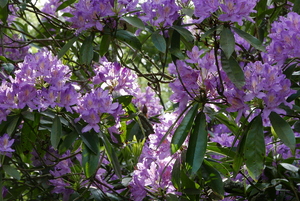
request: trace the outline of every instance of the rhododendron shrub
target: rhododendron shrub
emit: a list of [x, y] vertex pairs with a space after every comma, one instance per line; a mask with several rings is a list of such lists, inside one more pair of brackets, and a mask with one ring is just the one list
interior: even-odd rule
[[177, 0], [140, 1], [136, 0], [76, 0], [33, 1], [5, 0], [0, 3], [0, 200], [138, 200], [299, 200], [300, 195], [299, 154], [300, 119], [299, 82], [300, 1], [296, 0]]

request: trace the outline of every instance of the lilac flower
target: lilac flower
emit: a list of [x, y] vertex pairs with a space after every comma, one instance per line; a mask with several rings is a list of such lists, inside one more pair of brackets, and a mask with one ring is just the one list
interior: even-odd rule
[[95, 65], [94, 71], [96, 75], [93, 78], [93, 84], [98, 85], [102, 84], [106, 88], [107, 88], [113, 92], [113, 94], [120, 95], [135, 95], [135, 91], [139, 88], [138, 87], [136, 80], [137, 80], [137, 75], [131, 70], [127, 68], [122, 67], [119, 63], [115, 62], [110, 62], [104, 57], [100, 59], [99, 65]]
[[210, 16], [213, 13], [218, 10], [219, 6], [220, 5], [219, 0], [203, 0], [199, 1], [197, 0], [193, 0], [195, 7], [194, 15], [198, 18], [195, 22], [200, 23], [206, 18]]
[[9, 140], [11, 139], [10, 138], [8, 134], [4, 134], [1, 138], [0, 136], [0, 153], [1, 155], [5, 155], [9, 157], [13, 156], [12, 155], [12, 152], [16, 151], [10, 147], [13, 145], [14, 141], [14, 139]]
[[239, 113], [237, 119], [239, 119], [242, 113], [246, 114], [249, 110], [250, 105], [256, 109], [262, 112], [262, 116], [264, 125], [269, 125], [269, 115], [272, 111], [281, 114], [285, 114], [285, 111], [277, 107], [282, 103], [288, 106], [292, 105], [286, 101], [287, 97], [295, 92], [290, 88], [291, 84], [289, 80], [286, 78], [281, 69], [279, 65], [271, 65], [267, 63], [263, 63], [259, 61], [253, 63], [249, 63], [244, 69], [246, 84], [242, 89], [238, 89], [232, 86], [231, 90], [225, 91], [224, 94], [227, 98], [228, 103], [232, 105], [226, 111], [233, 112], [238, 111]]
[[[53, 16], [58, 17], [59, 15], [57, 11], [56, 11], [58, 7], [62, 4], [62, 1], [58, 0], [47, 0], [44, 4], [41, 10], [42, 10], [42, 12], [46, 13]], [[68, 7], [65, 8], [61, 10], [64, 13], [69, 13], [71, 9], [72, 8], [68, 6]]]
[[178, 12], [180, 9], [180, 7], [176, 5], [175, 1], [173, 0], [159, 0], [155, 1], [147, 1], [141, 4], [142, 11], [140, 14], [140, 19], [144, 22], [160, 28], [172, 26], [174, 21], [178, 19], [179, 15]]
[[53, 188], [52, 193], [61, 194], [62, 192], [63, 196], [63, 201], [67, 201], [69, 200], [69, 196], [75, 191], [69, 188], [71, 184], [64, 182], [64, 180], [62, 178], [59, 178], [55, 179], [49, 180], [50, 184], [54, 186], [54, 190]]
[[169, 135], [162, 144], [158, 146], [163, 137], [165, 133], [172, 124], [176, 117], [169, 114], [165, 114], [160, 125], [155, 128], [155, 134], [150, 134], [149, 139], [145, 144], [141, 153], [139, 161], [133, 173], [132, 180], [130, 184], [130, 188], [132, 199], [139, 201], [143, 200], [147, 195], [148, 192], [159, 197], [166, 195], [164, 194], [172, 193], [172, 194], [176, 193], [176, 190], [172, 184], [171, 179], [171, 174], [174, 163], [178, 156], [177, 154], [171, 155], [169, 150], [171, 138]]
[[10, 81], [2, 81], [0, 89], [0, 109], [3, 116], [0, 120], [5, 120], [4, 114], [9, 114], [12, 109], [22, 109], [27, 106], [32, 110], [44, 110], [48, 108], [57, 106], [61, 107], [65, 107], [67, 111], [72, 112], [72, 106], [77, 104], [77, 100], [78, 94], [75, 90], [74, 86], [69, 83], [70, 77], [70, 71], [68, 66], [64, 65], [54, 56], [49, 51], [42, 50], [35, 54], [30, 54], [25, 57], [24, 62], [18, 64], [18, 68], [15, 72], [15, 78], [9, 77]]
[[98, 133], [100, 128], [98, 124], [101, 122], [101, 118], [102, 114], [106, 113], [111, 115], [116, 119], [114, 120], [118, 120], [119, 116], [121, 113], [122, 108], [120, 104], [116, 102], [113, 102], [112, 96], [111, 96], [107, 90], [104, 90], [100, 88], [93, 90], [89, 93], [87, 93], [83, 96], [80, 98], [78, 106], [77, 105], [76, 110], [80, 115], [80, 117], [76, 120], [82, 119], [89, 124], [87, 126], [83, 128], [82, 132], [87, 132], [92, 129], [94, 129]]
[[121, 16], [126, 13], [135, 11], [138, 1], [136, 0], [123, 0], [115, 1], [107, 0], [99, 1], [85, 0], [81, 0], [74, 5], [74, 9], [70, 12], [74, 16], [69, 20], [72, 22], [72, 26], [77, 29], [77, 33], [91, 28], [95, 28], [102, 32], [106, 20], [113, 20], [113, 18], [108, 18], [111, 16]]
[[[213, 50], [205, 53], [203, 57], [199, 57], [205, 52], [199, 51], [198, 47], [194, 47], [191, 52], [187, 51], [187, 55], [189, 56], [189, 59], [182, 61], [178, 60], [176, 65], [170, 63], [168, 71], [172, 74], [177, 75], [178, 78], [173, 82], [168, 85], [174, 92], [169, 99], [176, 103], [179, 102], [179, 108], [178, 113], [184, 110], [190, 100], [203, 98], [204, 99], [218, 101], [218, 96], [217, 89], [219, 85], [218, 73], [217, 68], [215, 64], [215, 58]], [[186, 63], [193, 63], [195, 68], [193, 68]]]
[[219, 19], [223, 21], [229, 21], [236, 22], [241, 26], [243, 25], [243, 21], [241, 20], [245, 19], [252, 22], [254, 21], [250, 18], [250, 13], [255, 13], [254, 7], [256, 6], [257, 0], [227, 0], [220, 4], [220, 6], [221, 8], [224, 13], [219, 16]]
[[3, 35], [3, 37], [0, 41], [0, 47], [1, 45], [0, 51], [0, 55], [1, 55], [14, 61], [19, 61], [23, 60], [26, 55], [28, 54], [29, 46], [27, 45], [26, 44], [24, 40], [20, 39], [20, 37], [16, 34], [15, 33], [12, 37], [6, 36], [8, 35]]
[[[156, 95], [154, 91], [149, 87], [146, 87], [146, 91], [145, 92], [141, 92], [141, 90], [137, 89], [135, 93], [135, 97], [132, 101], [139, 109], [141, 112], [145, 108], [147, 112], [147, 116], [150, 117], [156, 116], [161, 114], [163, 109], [163, 107], [160, 103], [160, 101], [158, 97], [156, 97]], [[133, 93], [132, 95], [134, 95]]]
[[270, 54], [273, 59], [279, 64], [283, 64], [287, 58], [299, 57], [300, 55], [300, 51], [297, 45], [299, 43], [300, 37], [300, 33], [299, 35], [300, 28], [299, 24], [300, 20], [300, 15], [294, 12], [289, 12], [286, 17], [280, 16], [278, 21], [273, 22], [272, 26], [271, 27], [271, 32], [269, 35], [272, 41], [271, 42], [267, 48], [268, 54]]

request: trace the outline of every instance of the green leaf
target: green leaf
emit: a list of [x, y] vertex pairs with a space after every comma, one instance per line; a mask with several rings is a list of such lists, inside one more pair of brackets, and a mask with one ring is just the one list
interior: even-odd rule
[[262, 42], [253, 36], [241, 30], [234, 27], [232, 27], [235, 32], [241, 37], [243, 38], [248, 42], [255, 48], [258, 50], [265, 52], [265, 48], [262, 44]]
[[53, 121], [53, 123], [51, 131], [51, 144], [55, 150], [56, 149], [57, 149], [59, 143], [61, 138], [62, 132], [62, 125], [60, 119], [61, 118], [57, 115], [56, 115]]
[[181, 176], [180, 178], [181, 167], [180, 169], [181, 163], [181, 158], [177, 158], [173, 166], [172, 173], [172, 180], [171, 178], [172, 183], [175, 188], [180, 190], [181, 186], [180, 184]]
[[96, 172], [98, 168], [98, 165], [100, 156], [99, 139], [97, 145], [98, 146], [98, 150], [97, 150], [96, 154], [91, 151], [83, 142], [82, 147], [82, 164], [85, 175], [88, 178], [92, 177]]
[[83, 42], [81, 47], [80, 48], [79, 52], [80, 54], [80, 62], [84, 64], [89, 65], [91, 62], [93, 58], [93, 41], [94, 37], [95, 36], [91, 35], [87, 37], [86, 38]]
[[56, 12], [65, 8], [69, 6], [77, 0], [67, 0], [63, 1], [63, 3], [59, 6], [57, 7]]
[[119, 102], [118, 103], [122, 104], [123, 108], [126, 108], [131, 103], [133, 96], [129, 95], [125, 95], [123, 96], [118, 97], [115, 99]]
[[[171, 49], [172, 49], [178, 53], [175, 53], [175, 54], [171, 52], [172, 61], [175, 63], [178, 58], [183, 59], [185, 58], [181, 51], [180, 50], [180, 35], [178, 31], [174, 30], [170, 32], [172, 33], [171, 37]], [[179, 53], [179, 55], [176, 54]]]
[[97, 154], [97, 153], [99, 149], [99, 139], [96, 134], [97, 133], [92, 132], [88, 132], [86, 133], [81, 133], [80, 135], [82, 140], [87, 147], [95, 154]]
[[287, 170], [292, 171], [292, 172], [297, 173], [299, 171], [299, 167], [297, 167], [291, 164], [287, 163], [278, 163]]
[[220, 154], [227, 157], [233, 158], [235, 157], [235, 153], [231, 148], [223, 147], [218, 144], [214, 142], [209, 142], [207, 147], [207, 151], [208, 150], [214, 153]]
[[113, 148], [111, 144], [105, 135], [102, 133], [101, 137], [103, 141], [105, 148], [107, 156], [109, 160], [112, 164], [115, 171], [115, 174], [121, 179], [122, 179], [122, 175], [121, 170], [120, 163], [116, 154], [116, 152]]
[[185, 28], [181, 26], [180, 26], [175, 25], [171, 27], [176, 30], [182, 37], [183, 35], [183, 38], [185, 38], [187, 42], [193, 42], [194, 40], [193, 36], [191, 32]]
[[187, 136], [190, 131], [194, 121], [194, 119], [198, 112], [198, 109], [199, 105], [197, 104], [195, 104], [187, 113], [178, 127], [174, 133], [171, 143], [171, 153], [174, 154], [181, 146], [185, 140]]
[[[0, 21], [4, 22], [2, 23], [5, 24], [8, 17], [9, 11], [7, 2], [5, 6], [1, 7], [0, 8]], [[3, 0], [0, 1], [1, 2]], [[4, 3], [2, 4], [4, 5]]]
[[133, 26], [143, 30], [145, 29], [145, 26], [143, 22], [140, 18], [136, 17], [123, 17], [120, 19], [122, 19]]
[[219, 113], [215, 115], [215, 116], [220, 123], [226, 125], [229, 130], [230, 128], [230, 130], [235, 136], [238, 132], [239, 128], [235, 121], [233, 119], [229, 118], [225, 115], [223, 113]]
[[117, 39], [126, 43], [132, 47], [135, 48], [139, 50], [141, 50], [142, 45], [138, 38], [132, 33], [128, 31], [124, 30], [117, 30], [116, 33], [116, 37]]
[[185, 57], [182, 52], [179, 48], [170, 48], [169, 50], [172, 55], [172, 58], [174, 56], [178, 58], [179, 59], [184, 60], [185, 58]]
[[71, 48], [74, 42], [78, 40], [79, 36], [77, 36], [73, 38], [68, 41], [61, 49], [58, 53], [58, 59], [59, 59], [64, 56], [67, 51]]
[[239, 171], [241, 166], [242, 166], [244, 159], [243, 161], [244, 157], [244, 150], [246, 139], [246, 134], [244, 133], [241, 138], [238, 145], [236, 152], [236, 154], [234, 158], [232, 166], [235, 174], [237, 174]]
[[7, 134], [10, 136], [14, 133], [16, 129], [20, 122], [20, 116], [18, 115], [19, 116], [14, 116], [14, 118], [10, 121], [8, 126], [7, 129]]
[[227, 170], [229, 169], [224, 166], [226, 165], [222, 165], [226, 163], [223, 163], [223, 164], [218, 161], [219, 162], [209, 159], [204, 159], [210, 162], [209, 163], [211, 164], [212, 168], [213, 167], [220, 173], [224, 176], [230, 178], [231, 176], [231, 174], [229, 170]]
[[201, 111], [197, 116], [194, 122], [194, 125], [191, 133], [187, 150], [186, 158], [187, 166], [188, 169], [191, 169], [191, 175], [194, 175], [199, 170], [201, 166], [206, 152], [207, 142], [207, 136], [208, 138], [206, 127], [206, 119], [205, 114]]
[[300, 14], [300, 0], [294, 0], [294, 4], [293, 9], [292, 11], [297, 13]]
[[0, 55], [0, 60], [4, 62], [8, 62], [7, 58], [3, 56]]
[[6, 173], [14, 178], [18, 180], [22, 179], [21, 178], [19, 171], [15, 168], [9, 165], [3, 165], [3, 168]]
[[201, 172], [206, 184], [212, 189], [214, 194], [220, 198], [223, 199], [224, 195], [224, 184], [220, 175], [218, 171], [206, 160], [204, 160], [203, 164], [201, 167]]
[[166, 42], [163, 36], [160, 34], [159, 33], [157, 30], [156, 32], [152, 33], [151, 38], [154, 45], [158, 50], [164, 53], [166, 52]]
[[0, 3], [0, 7], [3, 8], [8, 4], [8, 0], [1, 0]]
[[247, 135], [244, 149], [244, 157], [248, 172], [252, 179], [253, 179], [257, 181], [259, 176], [261, 175], [264, 165], [265, 149], [265, 145], [263, 127], [262, 120], [261, 116], [256, 116], [258, 117], [254, 118], [250, 124], [250, 128]]
[[235, 49], [235, 39], [233, 34], [230, 29], [226, 27], [227, 28], [224, 28], [220, 34], [220, 43], [221, 49], [222, 49], [224, 53], [228, 60], [230, 58]]
[[4, 63], [0, 66], [9, 74], [10, 74], [14, 71], [15, 67], [12, 63]]
[[100, 56], [103, 56], [108, 52], [110, 43], [111, 41], [111, 36], [109, 35], [103, 35], [102, 38], [100, 45], [100, 49], [99, 52]]
[[225, 72], [230, 80], [231, 80], [236, 87], [240, 89], [241, 88], [245, 85], [245, 79], [243, 70], [241, 68], [238, 63], [232, 56], [228, 59], [226, 57], [223, 51], [222, 50], [221, 57], [221, 61], [222, 67]]
[[73, 131], [74, 132], [69, 133], [64, 137], [62, 142], [59, 147], [59, 153], [62, 154], [66, 152], [72, 145], [73, 143], [79, 136], [77, 132]]
[[283, 143], [287, 146], [293, 151], [295, 150], [296, 142], [295, 136], [293, 131], [290, 125], [276, 113], [275, 112], [271, 112], [270, 116], [269, 116], [271, 123], [272, 126], [279, 139], [281, 139]]
[[179, 201], [179, 199], [176, 195], [172, 194], [167, 194], [166, 201]]
[[212, 28], [207, 31], [201, 35], [201, 38], [205, 39], [205, 38], [209, 36], [216, 31], [218, 30], [216, 29], [218, 29], [223, 25], [218, 25], [220, 26], [214, 27]]

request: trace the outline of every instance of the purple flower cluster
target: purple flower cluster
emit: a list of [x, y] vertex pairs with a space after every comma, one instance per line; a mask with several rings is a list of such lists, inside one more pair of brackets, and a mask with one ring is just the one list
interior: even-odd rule
[[77, 32], [79, 33], [84, 30], [92, 28], [96, 28], [98, 30], [102, 31], [105, 25], [105, 21], [109, 19], [109, 17], [115, 16], [119, 17], [128, 12], [135, 11], [137, 6], [138, 2], [137, 0], [121, 0], [117, 1], [105, 0], [100, 1], [88, 0], [81, 0], [73, 6], [76, 8], [70, 12], [74, 15], [69, 21], [73, 23], [73, 27], [78, 29]]
[[60, 62], [57, 58], [47, 51], [40, 51], [35, 54], [30, 54], [26, 56], [24, 62], [18, 65], [19, 69], [15, 71], [15, 77], [10, 77], [10, 81], [2, 81], [0, 88], [0, 121], [6, 120], [6, 116], [14, 109], [22, 109], [27, 106], [32, 110], [44, 110], [50, 107], [65, 107], [67, 111], [72, 112], [71, 106], [75, 105], [77, 103], [78, 95], [74, 87], [69, 81], [71, 75], [68, 67]]
[[243, 25], [243, 19], [245, 19], [251, 22], [253, 22], [252, 18], [250, 17], [250, 13], [256, 13], [256, 11], [254, 9], [255, 5], [256, 7], [257, 0], [227, 0], [220, 4], [220, 5], [222, 12], [225, 12], [219, 16], [219, 19], [222, 21], [226, 21], [237, 22], [240, 26]]
[[267, 48], [268, 53], [271, 55], [274, 60], [280, 64], [283, 64], [287, 58], [289, 58], [300, 57], [300, 51], [298, 45], [300, 41], [300, 15], [294, 12], [289, 12], [286, 17], [280, 16], [278, 21], [276, 21], [272, 24], [271, 29], [269, 36], [272, 40], [270, 44]]
[[[9, 13], [5, 23], [7, 23], [7, 25], [11, 25], [13, 22], [17, 17], [17, 15], [16, 14], [19, 9], [19, 7], [14, 5], [15, 4], [10, 4], [8, 5]], [[0, 24], [3, 24], [3, 22], [1, 18], [0, 20]]]
[[272, 111], [281, 114], [285, 114], [284, 110], [277, 107], [282, 103], [288, 106], [292, 106], [286, 102], [286, 98], [295, 91], [290, 88], [291, 84], [290, 81], [284, 75], [280, 66], [276, 65], [271, 65], [267, 63], [263, 63], [258, 61], [254, 63], [249, 63], [244, 69], [245, 79], [246, 83], [242, 90], [240, 90], [234, 87], [230, 90], [225, 91], [224, 94], [227, 98], [228, 103], [232, 105], [228, 109], [229, 112], [239, 111], [238, 120], [242, 113], [249, 113], [250, 105], [252, 109], [253, 108], [257, 109], [256, 113], [262, 111], [262, 117], [265, 124], [269, 122], [268, 117]]
[[24, 58], [28, 53], [29, 48], [24, 41], [20, 39], [18, 35], [15, 34], [11, 37], [6, 36], [8, 35], [3, 35], [3, 37], [0, 41], [0, 55], [4, 56], [5, 57], [14, 61], [19, 61], [24, 59]]
[[179, 15], [178, 12], [180, 8], [175, 2], [175, 0], [158, 0], [156, 1], [146, 1], [143, 3], [141, 5], [142, 10], [139, 17], [142, 21], [148, 24], [158, 27], [163, 28], [167, 27], [172, 26], [174, 21], [178, 19]]
[[213, 13], [218, 10], [219, 6], [219, 0], [204, 0], [200, 1], [196, 0], [193, 0], [195, 8], [194, 14], [198, 19], [196, 21], [197, 23], [201, 23], [204, 19], [208, 17]]
[[[57, 9], [62, 3], [62, 1], [58, 0], [48, 0], [48, 2], [47, 0], [43, 6], [42, 11], [42, 12], [46, 13], [50, 15], [58, 17], [59, 16], [57, 10]], [[61, 10], [61, 11], [65, 13], [69, 13], [71, 10], [71, 8], [69, 7], [67, 7]]]
[[250, 13], [255, 13], [254, 7], [256, 6], [257, 0], [228, 0], [224, 1], [216, 0], [208, 0], [198, 1], [194, 0], [195, 10], [194, 14], [198, 18], [196, 21], [197, 23], [201, 23], [204, 19], [210, 16], [220, 8], [221, 12], [223, 13], [219, 16], [219, 20], [223, 21], [227, 21], [236, 22], [240, 25], [244, 24], [243, 23], [243, 19], [245, 19], [252, 22], [253, 21], [250, 16]]
[[137, 75], [133, 73], [130, 69], [122, 67], [119, 63], [115, 62], [109, 62], [104, 56], [102, 59], [101, 57], [99, 64], [94, 65], [94, 71], [95, 75], [92, 80], [94, 85], [100, 85], [100, 83], [103, 88], [106, 88], [111, 91], [114, 95], [118, 96], [123, 95], [135, 95], [136, 91], [138, 90], [138, 86], [136, 81], [137, 79]]
[[[1, 138], [0, 136], [0, 155], [5, 155], [9, 157], [11, 157], [12, 156], [12, 152], [16, 151], [10, 147], [13, 145], [14, 141], [14, 139], [9, 140], [11, 139], [10, 138], [8, 134], [4, 134]], [[2, 164], [0, 162], [0, 168]]]
[[95, 75], [92, 80], [94, 85], [101, 85], [101, 87], [107, 89], [112, 93], [113, 97], [116, 97], [124, 95], [131, 95], [135, 98], [131, 101], [141, 110], [146, 106], [148, 110], [148, 116], [151, 117], [160, 114], [163, 108], [160, 103], [159, 98], [155, 97], [155, 93], [150, 87], [146, 87], [146, 91], [142, 92], [137, 82], [137, 75], [131, 70], [127, 68], [123, 67], [117, 62], [108, 62], [106, 58], [101, 58], [99, 64], [95, 65], [94, 71]]
[[[186, 106], [189, 101], [195, 99], [199, 100], [202, 99], [212, 100], [216, 99], [218, 95], [216, 90], [218, 86], [218, 76], [217, 69], [215, 63], [215, 57], [213, 51], [208, 52], [202, 57], [200, 56], [206, 52], [200, 50], [196, 45], [191, 51], [187, 51], [188, 59], [184, 61], [177, 60], [176, 65], [172, 64], [169, 64], [169, 72], [174, 75], [177, 75], [178, 78], [173, 82], [168, 85], [174, 92], [169, 99], [176, 103], [179, 103], [179, 111], [182, 111]], [[195, 67], [193, 69], [191, 65]]]
[[101, 88], [96, 88], [98, 89], [93, 89], [91, 92], [87, 93], [80, 98], [79, 101], [78, 105], [76, 108], [76, 112], [80, 114], [80, 117], [75, 121], [80, 121], [78, 120], [82, 119], [89, 124], [83, 128], [81, 132], [87, 132], [93, 129], [97, 132], [101, 131], [100, 130], [99, 123], [104, 121], [106, 119], [102, 118], [101, 118], [103, 114], [109, 114], [113, 117], [117, 122], [119, 118], [119, 114], [123, 113], [122, 112], [122, 106], [118, 103], [113, 101], [113, 99], [111, 93], [110, 95], [108, 90], [104, 90]]
[[137, 201], [141, 201], [148, 195], [153, 195], [159, 198], [169, 193], [176, 194], [176, 190], [172, 183], [171, 178], [172, 169], [175, 162], [178, 156], [177, 154], [171, 155], [170, 152], [170, 143], [172, 136], [169, 135], [159, 147], [159, 144], [163, 137], [166, 132], [173, 123], [175, 119], [174, 115], [166, 114], [163, 118], [162, 123], [158, 125], [155, 129], [155, 134], [149, 134], [149, 141], [146, 141], [139, 159], [139, 163], [137, 164], [136, 168], [133, 173], [132, 180], [130, 184], [130, 188], [131, 194], [133, 199]]

